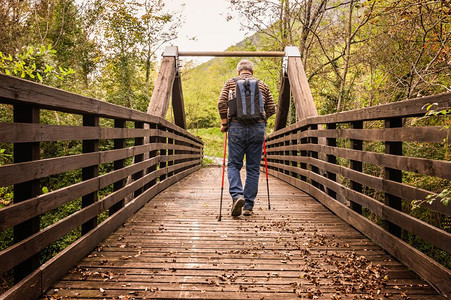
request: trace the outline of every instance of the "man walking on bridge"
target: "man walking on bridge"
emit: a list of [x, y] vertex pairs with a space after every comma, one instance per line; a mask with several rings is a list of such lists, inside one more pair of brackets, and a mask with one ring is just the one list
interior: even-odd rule
[[[260, 171], [260, 164], [265, 131], [266, 120], [275, 113], [275, 105], [270, 91], [267, 85], [262, 81], [253, 77], [254, 69], [252, 62], [248, 60], [241, 60], [237, 66], [238, 77], [232, 78], [225, 83], [218, 101], [218, 108], [222, 123], [221, 132], [225, 132], [229, 131], [228, 140], [228, 170], [229, 192], [233, 200], [232, 210], [231, 212], [232, 216], [238, 216], [242, 213], [246, 216], [251, 216], [254, 205], [254, 201], [257, 194]], [[244, 189], [243, 188], [240, 176], [240, 171], [243, 165], [244, 154], [246, 157], [246, 179]]]

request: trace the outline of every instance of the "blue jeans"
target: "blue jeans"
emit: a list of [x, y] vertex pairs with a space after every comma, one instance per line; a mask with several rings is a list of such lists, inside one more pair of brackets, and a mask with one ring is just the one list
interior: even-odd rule
[[[254, 201], [257, 194], [260, 171], [260, 165], [262, 154], [262, 149], [265, 131], [265, 123], [261, 122], [256, 124], [248, 125], [235, 122], [230, 123], [228, 138], [228, 170], [229, 192], [233, 200], [243, 196], [245, 200], [244, 209], [252, 210], [254, 205]], [[246, 156], [246, 176], [245, 187], [243, 188], [240, 176], [240, 171], [243, 165], [243, 160], [245, 154]]]

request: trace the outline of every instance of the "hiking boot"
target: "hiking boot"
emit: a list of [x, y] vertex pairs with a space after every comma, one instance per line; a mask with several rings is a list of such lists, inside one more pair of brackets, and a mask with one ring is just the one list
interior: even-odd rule
[[240, 197], [233, 202], [231, 214], [233, 217], [240, 216], [242, 211], [242, 207], [244, 206], [245, 200], [241, 197]]
[[244, 209], [243, 211], [243, 215], [246, 216], [251, 216], [253, 214], [252, 210], [248, 209]]

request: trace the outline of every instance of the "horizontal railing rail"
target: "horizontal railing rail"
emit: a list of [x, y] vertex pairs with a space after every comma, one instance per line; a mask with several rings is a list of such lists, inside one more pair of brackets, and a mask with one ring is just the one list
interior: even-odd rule
[[[451, 161], [445, 156], [449, 153], [451, 130], [449, 124], [451, 104], [451, 94], [447, 93], [329, 115], [311, 117], [275, 132], [266, 138], [268, 169], [268, 173], [293, 185], [310, 194], [339, 216], [373, 240], [436, 287], [444, 295], [450, 295], [451, 273], [449, 269], [406, 242], [417, 238], [428, 245], [444, 252], [447, 257], [451, 250], [451, 237], [448, 219], [451, 215], [451, 205], [445, 206], [437, 194], [442, 190], [451, 190]], [[422, 208], [446, 224], [441, 226], [418, 218], [410, 207], [413, 200]], [[429, 104], [437, 113], [434, 122], [427, 122], [425, 107]], [[434, 158], [429, 152], [441, 155], [444, 158]]]
[[[20, 79], [0, 75], [0, 104], [3, 111], [12, 116], [0, 125], [0, 147], [5, 150], [4, 157], [11, 155], [13, 159], [0, 165], [0, 188], [13, 192], [14, 200], [0, 210], [0, 232], [10, 239], [9, 245], [0, 250], [0, 274], [4, 277], [13, 276], [16, 284], [0, 297], [8, 299], [37, 298], [59, 278], [146, 203], [158, 193], [201, 167], [203, 152], [203, 141], [185, 130], [159, 117]], [[75, 231], [75, 236], [68, 246], [43, 263], [40, 256], [45, 250]], [[71, 210], [69, 213], [49, 224], [41, 222], [59, 210]], [[71, 143], [66, 150], [72, 154], [48, 152], [49, 145], [56, 147], [62, 143]], [[61, 113], [71, 116], [72, 125], [59, 125], [56, 116]], [[47, 182], [62, 179], [68, 182], [60, 183], [61, 187], [47, 191]]]

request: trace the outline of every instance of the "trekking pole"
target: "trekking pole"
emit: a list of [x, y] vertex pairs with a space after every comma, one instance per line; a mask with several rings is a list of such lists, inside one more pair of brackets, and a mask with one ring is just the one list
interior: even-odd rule
[[221, 188], [220, 207], [218, 221], [221, 221], [222, 215], [222, 205], [223, 199], [224, 181], [225, 163], [226, 156], [227, 140], [227, 131], [225, 132], [224, 149], [223, 161], [222, 170], [222, 177]]
[[265, 139], [263, 145], [264, 151], [265, 169], [266, 178], [267, 188], [268, 206], [269, 211], [271, 208], [270, 203], [269, 186], [268, 177], [267, 160], [266, 146]]

